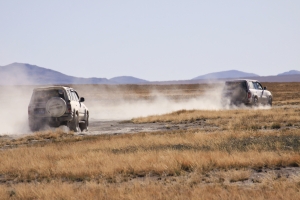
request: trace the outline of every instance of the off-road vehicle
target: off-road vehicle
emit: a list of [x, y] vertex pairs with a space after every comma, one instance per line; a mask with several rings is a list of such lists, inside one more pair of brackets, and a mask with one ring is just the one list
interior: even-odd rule
[[271, 92], [267, 90], [267, 88], [262, 86], [257, 80], [254, 80], [242, 79], [240, 80], [230, 80], [225, 82], [225, 84], [222, 97], [223, 101], [229, 101], [230, 104], [239, 105], [239, 104], [252, 105], [256, 106], [260, 104], [268, 105], [272, 106], [272, 100], [273, 98]]
[[89, 120], [89, 111], [87, 107], [83, 104], [84, 100], [84, 97], [79, 98], [78, 94], [73, 88], [61, 86], [52, 86], [50, 87], [45, 87], [35, 88], [32, 95], [31, 100], [28, 107], [28, 116], [29, 126], [32, 131], [38, 131], [46, 125], [53, 127], [57, 127], [63, 125], [67, 125], [71, 131], [77, 132], [85, 130], [88, 130]]

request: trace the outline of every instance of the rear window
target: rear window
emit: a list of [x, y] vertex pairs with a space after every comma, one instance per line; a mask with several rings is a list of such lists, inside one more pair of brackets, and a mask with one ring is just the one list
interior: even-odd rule
[[64, 99], [65, 99], [64, 91], [60, 89], [54, 89], [52, 90], [45, 90], [35, 91], [32, 97], [32, 101], [35, 102], [41, 102], [48, 101], [50, 98], [55, 97], [60, 97]]
[[247, 89], [246, 82], [244, 81], [240, 82], [226, 82], [225, 85], [226, 89], [228, 89], [232, 90], [241, 88], [246, 90]]

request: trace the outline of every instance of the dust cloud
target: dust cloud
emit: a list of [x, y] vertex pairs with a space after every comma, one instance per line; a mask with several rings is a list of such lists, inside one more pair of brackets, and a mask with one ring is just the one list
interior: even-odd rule
[[[224, 83], [214, 83], [212, 84], [206, 84], [209, 86], [202, 93], [194, 97], [188, 96], [188, 98], [176, 99], [172, 98], [172, 95], [168, 95], [160, 91], [153, 90], [149, 95], [152, 98], [148, 99], [136, 98], [132, 97], [128, 99], [122, 90], [115, 88], [113, 92], [112, 91], [102, 90], [98, 92], [103, 96], [112, 96], [114, 97], [104, 101], [91, 101], [87, 98], [86, 104], [90, 112], [90, 120], [128, 120], [133, 118], [150, 116], [151, 115], [157, 115], [169, 113], [180, 110], [221, 110], [244, 109], [269, 109], [272, 107], [261, 105], [257, 107], [251, 107], [243, 105], [235, 106], [230, 104], [229, 100], [222, 98], [222, 92], [224, 88]], [[174, 85], [175, 89], [176, 85]]]
[[[153, 90], [149, 96], [153, 97], [150, 100], [139, 99], [131, 100], [123, 100], [120, 90], [115, 92], [121, 95], [117, 97], [118, 101], [106, 102], [88, 102], [85, 104], [89, 107], [91, 120], [123, 120], [130, 119], [138, 117], [143, 117], [151, 115], [157, 115], [164, 114], [179, 110], [195, 110], [193, 109], [202, 110], [220, 110], [225, 108], [221, 101], [222, 90], [223, 88], [223, 84], [219, 84], [210, 88], [202, 94], [196, 97], [191, 97], [188, 99], [174, 100], [173, 98], [169, 97], [162, 93]], [[105, 91], [102, 91], [102, 94], [105, 95]]]
[[0, 86], [0, 94], [1, 92], [0, 101], [0, 135], [23, 134], [29, 132], [28, 121], [28, 106], [31, 96], [33, 87], [27, 86]]

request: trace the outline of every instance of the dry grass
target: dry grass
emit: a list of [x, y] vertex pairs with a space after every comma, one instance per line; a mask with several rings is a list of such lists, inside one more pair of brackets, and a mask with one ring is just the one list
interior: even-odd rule
[[224, 130], [247, 130], [270, 129], [279, 129], [287, 126], [297, 128], [300, 126], [300, 108], [286, 107], [276, 107], [278, 108], [266, 109], [262, 109], [254, 110], [249, 108], [236, 110], [210, 111], [196, 110], [186, 111], [188, 110], [183, 110], [163, 115], [158, 115], [141, 118], [136, 118], [132, 120], [135, 123], [152, 123], [163, 122], [176, 123], [199, 122], [203, 123], [207, 125], [218, 127]]
[[[298, 94], [294, 94], [297, 83], [283, 84], [275, 83], [266, 85], [274, 93], [274, 105], [273, 109], [259, 110], [244, 109], [219, 111], [180, 111], [164, 115], [133, 119], [137, 123], [165, 122], [171, 126], [177, 123], [194, 123], [199, 126], [195, 129], [136, 134], [116, 135], [80, 136], [60, 130], [39, 133], [14, 139], [4, 136], [0, 137], [0, 199], [142, 199], [254, 199], [300, 199], [300, 179], [299, 172], [283, 176], [274, 172], [290, 167], [294, 169], [299, 169], [300, 161], [300, 117], [298, 105], [300, 98]], [[150, 91], [155, 87], [159, 91], [175, 98], [182, 98], [195, 95], [203, 85], [185, 85], [181, 86], [185, 93], [175, 95], [179, 87], [169, 86], [143, 86], [124, 86], [124, 93], [129, 98], [151, 98]], [[262, 169], [271, 170], [275, 175], [267, 175]], [[263, 178], [254, 178], [255, 174]], [[209, 131], [209, 127], [217, 127]]]
[[25, 182], [49, 180], [54, 179], [75, 181], [94, 180], [102, 179], [105, 182], [120, 176], [124, 178], [133, 177], [160, 176], [176, 176], [183, 175], [190, 172], [195, 172], [203, 174], [215, 169], [224, 170], [249, 168], [299, 166], [300, 162], [299, 148], [300, 134], [297, 130], [290, 130], [288, 131], [276, 131], [267, 134], [256, 132], [247, 131], [238, 133], [227, 132], [206, 134], [200, 131], [191, 131], [185, 132], [181, 131], [166, 133], [126, 135], [112, 136], [82, 137], [71, 142], [69, 139], [57, 141], [53, 140], [47, 143], [34, 143], [27, 146], [21, 146], [0, 152], [0, 174], [4, 175], [5, 180], [14, 180], [14, 182]]
[[271, 182], [267, 182], [259, 186], [255, 186], [241, 187], [236, 185], [228, 186], [222, 184], [206, 185], [195, 185], [191, 186], [174, 181], [169, 184], [158, 182], [157, 183], [150, 180], [145, 180], [143, 184], [137, 182], [133, 182], [120, 185], [113, 184], [109, 185], [98, 184], [97, 182], [88, 182], [84, 184], [74, 184], [58, 181], [53, 181], [49, 183], [23, 183], [15, 185], [12, 187], [0, 186], [0, 195], [2, 199], [86, 199], [292, 199], [299, 199], [299, 192], [300, 186], [299, 182], [296, 184], [286, 181]]

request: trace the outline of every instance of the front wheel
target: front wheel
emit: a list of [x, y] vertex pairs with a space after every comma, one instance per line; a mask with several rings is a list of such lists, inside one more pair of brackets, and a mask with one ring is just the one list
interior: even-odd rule
[[268, 100], [268, 105], [271, 106], [272, 106], [272, 97], [270, 96]]

